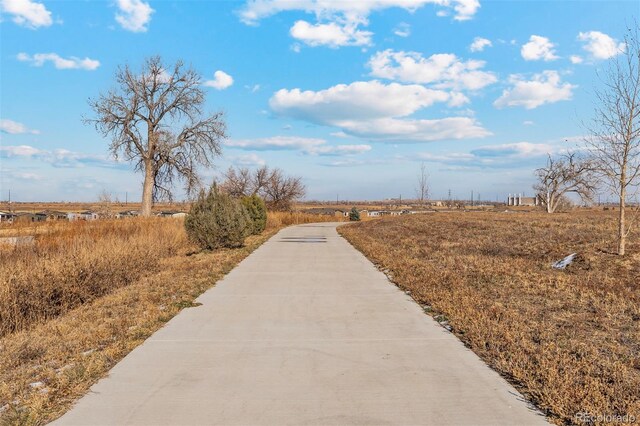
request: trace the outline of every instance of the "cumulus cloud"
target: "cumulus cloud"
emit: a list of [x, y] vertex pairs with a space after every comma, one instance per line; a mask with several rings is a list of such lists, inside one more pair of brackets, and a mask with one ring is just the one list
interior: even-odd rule
[[[298, 20], [290, 30], [291, 36], [311, 46], [327, 46], [331, 47], [346, 46], [359, 46], [371, 44], [372, 33], [358, 28], [368, 25], [368, 17], [372, 12], [394, 7], [401, 8], [410, 11], [414, 11], [427, 4], [433, 4], [452, 12], [455, 20], [464, 21], [472, 18], [480, 7], [479, 0], [330, 0], [297, 0], [293, 1], [271, 0], [249, 0], [239, 13], [242, 21], [247, 24], [254, 25], [263, 19], [281, 12], [294, 11], [301, 11], [314, 14], [317, 22], [313, 24], [303, 20]], [[400, 30], [400, 34], [408, 34], [407, 30]]]
[[17, 24], [28, 28], [35, 29], [52, 25], [51, 11], [50, 13], [43, 4], [30, 0], [0, 0], [0, 9], [5, 13], [12, 15], [12, 21]]
[[434, 54], [427, 58], [416, 52], [393, 51], [389, 49], [377, 53], [370, 58], [368, 65], [371, 69], [372, 76], [410, 83], [431, 84], [440, 89], [471, 90], [477, 90], [496, 82], [497, 78], [494, 73], [481, 70], [485, 65], [485, 61], [473, 60], [464, 61], [453, 54]]
[[205, 81], [204, 84], [205, 86], [214, 88], [218, 90], [223, 90], [233, 85], [234, 80], [231, 76], [223, 71], [219, 70], [214, 73], [214, 79]]
[[258, 21], [281, 12], [292, 11], [302, 11], [314, 14], [319, 17], [340, 15], [349, 16], [366, 17], [372, 12], [394, 7], [402, 8], [412, 12], [428, 4], [436, 4], [454, 12], [454, 20], [469, 20], [477, 13], [481, 3], [477, 0], [383, 0], [334, 0], [330, 1], [320, 0], [299, 0], [293, 1], [271, 0], [249, 0], [240, 12], [240, 19], [247, 24], [254, 24]]
[[124, 167], [124, 164], [113, 160], [106, 156], [100, 155], [75, 152], [64, 149], [47, 150], [43, 150], [27, 145], [21, 145], [17, 146], [0, 146], [0, 158], [13, 158], [34, 159], [49, 163], [54, 167], [69, 168], [74, 168], [88, 166], [92, 166], [112, 168]]
[[573, 91], [577, 86], [567, 83], [563, 83], [558, 72], [549, 70], [533, 76], [531, 80], [526, 80], [522, 75], [511, 75], [509, 79], [512, 87], [503, 91], [502, 95], [493, 103], [497, 108], [521, 106], [527, 109], [533, 109], [545, 104], [568, 100], [572, 98]]
[[115, 16], [116, 21], [121, 25], [123, 29], [134, 32], [147, 32], [147, 26], [151, 19], [151, 16], [154, 11], [149, 4], [141, 0], [117, 0], [116, 4], [119, 10]]
[[588, 52], [593, 59], [599, 60], [603, 60], [611, 58], [625, 51], [625, 44], [622, 42], [618, 42], [617, 40], [606, 34], [598, 31], [590, 31], [588, 32], [580, 32], [577, 38], [584, 43], [583, 49]]
[[290, 30], [290, 35], [294, 38], [312, 47], [324, 45], [329, 47], [336, 48], [342, 46], [359, 46], [370, 45], [372, 33], [368, 31], [359, 30], [356, 23], [349, 22], [342, 24], [335, 22], [311, 24], [303, 20], [298, 20]]
[[39, 53], [32, 55], [24, 53], [19, 53], [17, 56], [18, 61], [27, 62], [34, 66], [41, 67], [47, 62], [51, 62], [56, 69], [78, 69], [94, 71], [101, 65], [99, 61], [86, 57], [83, 59], [75, 57], [64, 58], [55, 53]]
[[400, 37], [408, 37], [411, 33], [411, 26], [408, 24], [403, 22], [399, 24], [398, 24], [394, 30], [393, 31], [394, 34]]
[[539, 60], [550, 61], [560, 58], [556, 55], [555, 48], [555, 44], [553, 43], [546, 37], [535, 35], [531, 35], [529, 42], [523, 45], [521, 49], [521, 54], [524, 59], [528, 61], [535, 61]]
[[318, 138], [311, 138], [291, 136], [275, 136], [275, 137], [252, 139], [236, 140], [230, 140], [225, 143], [226, 146], [240, 149], [262, 151], [277, 151], [282, 150], [299, 151], [305, 154], [314, 155], [351, 155], [360, 154], [371, 150], [371, 146], [364, 144], [338, 145], [329, 145], [326, 140]]
[[30, 129], [25, 125], [21, 123], [8, 119], [0, 119], [0, 131], [10, 134], [37, 134], [41, 133], [38, 130]]
[[579, 64], [583, 62], [583, 58], [581, 56], [577, 55], [571, 55], [570, 58], [569, 58], [572, 64]]
[[460, 102], [457, 96], [446, 91], [430, 89], [420, 85], [403, 85], [396, 83], [384, 84], [376, 80], [367, 82], [355, 82], [348, 85], [341, 84], [319, 91], [302, 91], [298, 89], [283, 89], [275, 93], [269, 101], [271, 109], [278, 115], [294, 118], [317, 124], [337, 127], [346, 134], [377, 139], [416, 141], [427, 141], [447, 139], [458, 139], [487, 136], [491, 133], [481, 127], [474, 119], [466, 117], [456, 117], [432, 120], [406, 118], [420, 110], [436, 103]]
[[475, 37], [473, 41], [469, 47], [470, 52], [479, 52], [483, 51], [486, 47], [492, 47], [492, 42], [489, 40], [485, 38], [479, 37]]

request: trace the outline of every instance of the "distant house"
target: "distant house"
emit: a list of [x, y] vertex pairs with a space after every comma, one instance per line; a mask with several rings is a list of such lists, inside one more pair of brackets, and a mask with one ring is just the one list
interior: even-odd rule
[[16, 215], [10, 212], [8, 212], [0, 211], [0, 222], [3, 222], [12, 223]]
[[73, 213], [68, 213], [67, 216], [68, 220], [72, 221], [77, 220], [87, 220], [85, 221], [97, 220], [99, 217], [98, 213], [97, 213], [90, 211], [83, 211], [85, 212]]
[[116, 218], [128, 218], [135, 217], [139, 216], [139, 212], [134, 210], [129, 210], [127, 211], [123, 211], [116, 214]]
[[540, 199], [536, 196], [537, 197], [525, 197], [521, 194], [509, 194], [507, 202], [507, 206], [537, 206], [542, 204]]
[[187, 216], [185, 212], [173, 211], [161, 211], [156, 214], [156, 216], [163, 217], [174, 217], [178, 218]]
[[65, 212], [56, 211], [50, 210], [45, 210], [45, 211], [37, 213], [39, 215], [43, 215], [45, 216], [45, 220], [67, 220], [69, 215]]
[[22, 222], [20, 223], [29, 222], [36, 222], [45, 221], [47, 216], [41, 213], [17, 212], [19, 213], [16, 213], [14, 218], [14, 222]]

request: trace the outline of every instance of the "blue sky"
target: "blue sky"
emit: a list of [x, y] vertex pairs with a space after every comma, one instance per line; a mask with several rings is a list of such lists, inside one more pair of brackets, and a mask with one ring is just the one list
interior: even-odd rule
[[114, 162], [107, 154], [108, 142], [80, 120], [92, 114], [86, 101], [113, 87], [116, 68], [126, 63], [137, 69], [146, 57], [159, 54], [168, 64], [180, 58], [202, 73], [209, 111], [225, 110], [230, 137], [214, 169], [202, 171], [209, 182], [232, 164], [253, 167], [264, 163], [303, 177], [308, 189], [308, 199], [377, 199], [414, 196], [419, 164], [424, 161], [429, 171], [432, 197], [468, 197], [471, 190], [488, 200], [502, 199], [510, 192], [532, 193], [533, 170], [544, 163], [546, 155], [572, 147], [584, 132], [581, 123], [591, 118], [598, 70], [622, 51], [625, 25], [640, 15], [639, 1], [339, 0], [161, 1], [147, 0], [81, 1], [1, 0], [0, 199], [6, 199], [10, 189], [15, 201], [95, 200], [103, 189], [121, 199], [140, 197], [142, 180], [128, 165]]

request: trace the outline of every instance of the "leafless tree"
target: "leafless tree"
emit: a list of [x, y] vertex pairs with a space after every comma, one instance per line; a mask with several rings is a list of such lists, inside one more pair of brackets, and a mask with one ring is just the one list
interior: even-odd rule
[[627, 202], [637, 195], [640, 184], [640, 45], [638, 25], [636, 21], [625, 37], [625, 51], [610, 60], [609, 66], [602, 76], [603, 87], [596, 90], [597, 103], [593, 120], [588, 127], [589, 135], [586, 142], [593, 156], [593, 160], [601, 180], [619, 199], [619, 210], [617, 235], [619, 255], [624, 255], [626, 250], [626, 241], [633, 224], [633, 219], [628, 222], [626, 216]]
[[593, 177], [593, 168], [590, 160], [580, 157], [575, 153], [570, 153], [554, 158], [549, 154], [546, 166], [536, 170], [536, 175], [538, 182], [534, 185], [534, 189], [545, 206], [548, 213], [554, 213], [566, 198], [566, 195], [572, 193], [578, 194], [582, 199], [588, 201], [592, 200], [596, 189], [595, 181]]
[[418, 181], [416, 189], [416, 195], [422, 206], [429, 197], [429, 189], [428, 174], [426, 166], [423, 161], [420, 166], [420, 171], [418, 177]]
[[98, 196], [98, 209], [97, 213], [104, 218], [112, 218], [116, 216], [113, 210], [113, 205], [114, 203], [111, 194], [104, 189]]
[[88, 101], [97, 117], [84, 119], [86, 123], [94, 124], [98, 132], [107, 137], [111, 137], [110, 151], [115, 158], [121, 158], [135, 164], [135, 169], [144, 173], [141, 216], [150, 216], [153, 201], [162, 198], [171, 199], [173, 185], [177, 179], [183, 182], [188, 193], [193, 193], [200, 185], [197, 166], [209, 167], [216, 156], [221, 155], [221, 142], [225, 137], [226, 126], [221, 111], [203, 118], [205, 93], [201, 86], [201, 76], [193, 69], [185, 67], [180, 60], [169, 70], [164, 66], [160, 57], [156, 56], [145, 60], [140, 73], [136, 73], [127, 65], [118, 69], [116, 73], [116, 87], [94, 99]]
[[270, 174], [263, 189], [264, 197], [267, 204], [272, 210], [290, 210], [294, 201], [304, 196], [306, 191], [305, 187], [300, 177], [285, 176], [280, 169], [274, 169]]
[[286, 176], [283, 171], [277, 168], [273, 169], [264, 166], [252, 171], [247, 168], [236, 168], [230, 167], [225, 174], [225, 179], [221, 186], [222, 189], [229, 194], [237, 197], [257, 194], [263, 197], [269, 208], [276, 210], [287, 210], [291, 209], [293, 202], [305, 195], [306, 190], [301, 178]]

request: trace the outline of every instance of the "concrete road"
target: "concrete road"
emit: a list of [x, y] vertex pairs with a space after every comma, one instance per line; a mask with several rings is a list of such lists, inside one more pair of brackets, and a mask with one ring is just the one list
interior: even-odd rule
[[203, 306], [186, 309], [115, 366], [71, 411], [54, 423], [61, 425], [141, 425], [188, 424], [271, 425], [300, 424], [327, 425], [338, 424], [525, 425], [546, 424], [545, 419], [527, 405], [519, 393], [433, 320], [336, 232], [336, 224], [312, 224], [286, 228], [268, 241], [198, 300]]

